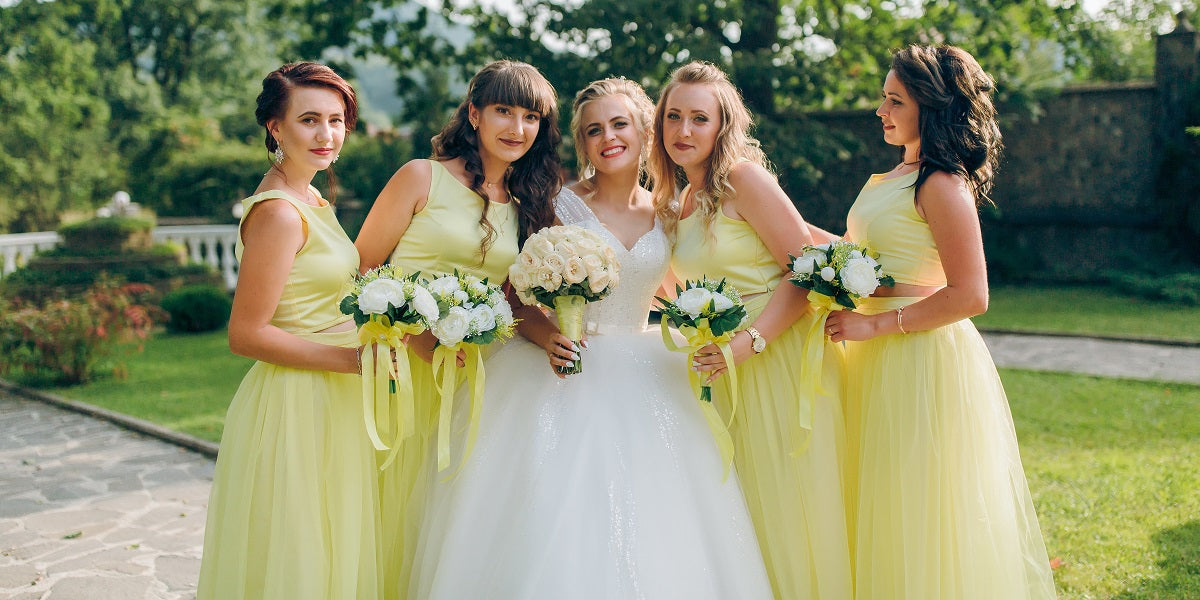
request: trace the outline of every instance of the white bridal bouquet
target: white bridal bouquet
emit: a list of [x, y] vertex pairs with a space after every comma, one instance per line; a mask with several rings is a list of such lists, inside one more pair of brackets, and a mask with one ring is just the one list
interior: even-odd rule
[[468, 456], [477, 433], [484, 382], [484, 375], [481, 346], [511, 337], [514, 329], [515, 319], [505, 296], [499, 287], [472, 275], [456, 272], [452, 275], [446, 275], [427, 282], [426, 286], [436, 302], [438, 317], [429, 329], [437, 339], [433, 360], [434, 375], [438, 383], [441, 402], [440, 407], [438, 437], [438, 471], [445, 469], [449, 463], [449, 445], [453, 400], [458, 378], [457, 353], [463, 350], [467, 384], [471, 387], [471, 407], [469, 431], [464, 459]]
[[[598, 234], [578, 226], [566, 225], [546, 228], [528, 237], [516, 261], [509, 269], [509, 280], [520, 299], [526, 304], [540, 303], [555, 310], [561, 332], [568, 338], [577, 343], [582, 339], [584, 304], [605, 298], [619, 283], [619, 264], [611, 248]], [[582, 372], [581, 360], [576, 360], [572, 367], [556, 368], [561, 373], [572, 374]]]
[[[737, 405], [737, 375], [729, 343], [748, 316], [738, 290], [724, 280], [714, 281], [706, 277], [698, 281], [686, 281], [683, 287], [676, 286], [677, 295], [674, 301], [656, 297], [662, 317], [660, 324], [664, 342], [671, 351], [687, 352], [689, 381], [697, 394], [703, 411], [727, 466], [731, 462], [733, 449], [727, 423], [723, 423], [712, 404], [711, 385], [703, 381], [700, 375], [690, 368], [698, 351], [709, 344], [715, 345], [722, 354], [728, 367], [731, 406], [730, 423]], [[668, 323], [675, 326], [687, 341], [686, 346], [677, 345], [669, 333]]]
[[377, 414], [380, 404], [388, 405], [394, 426], [390, 427], [392, 452], [385, 463], [385, 468], [395, 457], [399, 442], [414, 431], [415, 410], [407, 352], [403, 349], [406, 336], [422, 333], [436, 322], [438, 315], [438, 304], [427, 289], [419, 283], [417, 272], [406, 276], [400, 268], [384, 264], [352, 279], [349, 293], [339, 303], [340, 312], [353, 316], [359, 332], [359, 343], [368, 350], [360, 356], [365, 422], [369, 438], [378, 450], [388, 450], [379, 433]]
[[878, 256], [865, 245], [845, 240], [836, 240], [827, 244], [803, 246], [800, 256], [792, 257], [792, 274], [789, 280], [799, 287], [809, 290], [808, 298], [811, 302], [829, 310], [852, 309], [856, 308], [855, 300], [871, 295], [881, 285], [890, 287], [894, 285], [893, 277], [882, 275], [882, 267], [876, 260]]

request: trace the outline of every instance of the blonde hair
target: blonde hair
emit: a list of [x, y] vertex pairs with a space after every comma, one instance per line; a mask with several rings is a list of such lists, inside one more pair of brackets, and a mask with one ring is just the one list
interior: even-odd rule
[[730, 172], [737, 163], [747, 161], [772, 169], [757, 139], [750, 134], [753, 119], [740, 94], [723, 71], [712, 63], [694, 61], [675, 70], [661, 93], [654, 116], [653, 144], [650, 152], [649, 167], [655, 210], [664, 225], [664, 230], [674, 239], [679, 217], [679, 205], [672, 207], [677, 188], [686, 179], [683, 171], [670, 157], [666, 151], [662, 135], [667, 102], [671, 93], [680, 85], [689, 84], [707, 85], [711, 89], [720, 109], [720, 128], [702, 181], [690, 181], [699, 211], [707, 227], [711, 226], [722, 199], [733, 191], [728, 181]]
[[585, 144], [585, 124], [582, 120], [582, 113], [590, 103], [608, 96], [623, 96], [643, 140], [640, 163], [644, 167], [651, 145], [649, 130], [652, 126], [655, 106], [643, 88], [635, 82], [621, 77], [594, 81], [577, 93], [574, 100], [571, 127], [581, 182], [588, 191], [594, 190], [594, 184], [587, 172], [590, 162], [586, 155]]

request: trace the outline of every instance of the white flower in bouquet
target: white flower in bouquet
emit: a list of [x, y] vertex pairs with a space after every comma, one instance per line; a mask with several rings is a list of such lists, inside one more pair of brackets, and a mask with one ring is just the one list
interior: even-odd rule
[[432, 323], [436, 321], [439, 314], [438, 306], [436, 301], [427, 289], [419, 285], [415, 285], [413, 291], [411, 300], [414, 310], [424, 318], [428, 323]]
[[713, 293], [712, 301], [714, 308], [717, 312], [721, 312], [731, 308], [734, 306], [734, 301], [722, 293]]
[[[485, 344], [508, 337], [511, 333], [514, 320], [504, 294], [499, 287], [471, 275], [457, 273], [453, 275], [440, 277], [427, 284], [432, 299], [439, 312], [440, 316], [430, 329], [442, 345], [453, 346], [460, 343]], [[497, 314], [507, 314], [505, 319], [498, 319]]]
[[452, 294], [456, 291], [461, 289], [458, 277], [452, 276], [443, 276], [429, 282], [426, 286], [431, 293], [437, 296], [446, 296]]
[[566, 260], [563, 255], [560, 254], [556, 251], [545, 256], [544, 261], [544, 266], [562, 275], [566, 264]]
[[431, 329], [441, 344], [447, 346], [453, 346], [462, 342], [469, 332], [472, 322], [472, 316], [470, 312], [461, 306], [451, 306], [446, 315], [440, 318]]
[[839, 275], [843, 284], [847, 291], [860, 297], [869, 296], [876, 290], [879, 284], [875, 267], [859, 253], [858, 257], [849, 259]]
[[702, 313], [712, 300], [713, 296], [712, 292], [706, 288], [698, 286], [685, 290], [677, 296], [675, 303], [681, 311], [685, 312], [694, 319], [699, 318]]
[[461, 303], [465, 303], [469, 302], [470, 298], [470, 294], [465, 290], [460, 289], [452, 292], [452, 296], [457, 302]]
[[814, 273], [816, 269], [816, 259], [808, 253], [804, 253], [793, 261], [792, 270], [795, 273], [805, 275], [810, 275]]
[[487, 304], [479, 304], [469, 309], [471, 320], [471, 330], [475, 332], [480, 332], [489, 330], [496, 326], [497, 318], [496, 312]]
[[832, 281], [836, 276], [836, 272], [834, 268], [829, 266], [826, 266], [821, 269], [820, 274], [821, 278], [828, 282]]
[[589, 289], [593, 294], [599, 294], [605, 291], [606, 288], [615, 287], [613, 281], [616, 276], [609, 271], [604, 269], [598, 269], [596, 272], [588, 277]]
[[581, 283], [588, 275], [588, 271], [583, 259], [578, 256], [571, 256], [565, 263], [563, 271], [563, 278], [566, 283], [571, 284]]
[[390, 306], [399, 308], [404, 305], [406, 298], [403, 282], [387, 278], [379, 278], [364, 284], [358, 296], [358, 307], [364, 314], [385, 314]]

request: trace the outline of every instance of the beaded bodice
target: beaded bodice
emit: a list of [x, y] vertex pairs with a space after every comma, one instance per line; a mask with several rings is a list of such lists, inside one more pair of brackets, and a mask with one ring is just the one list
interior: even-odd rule
[[620, 263], [619, 282], [611, 294], [602, 300], [587, 304], [585, 311], [585, 321], [590, 334], [598, 333], [639, 331], [645, 327], [653, 299], [661, 284], [669, 266], [670, 244], [657, 218], [653, 228], [640, 237], [631, 248], [626, 248], [621, 241], [606, 228], [581, 198], [564, 186], [555, 200], [555, 210], [559, 220], [565, 225], [575, 225], [596, 232], [610, 245]]

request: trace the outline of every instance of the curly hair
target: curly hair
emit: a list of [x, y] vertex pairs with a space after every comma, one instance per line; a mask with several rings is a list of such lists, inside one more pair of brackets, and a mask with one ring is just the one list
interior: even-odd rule
[[685, 84], [704, 85], [710, 88], [720, 108], [720, 127], [713, 150], [708, 159], [704, 180], [690, 182], [701, 215], [707, 227], [711, 227], [722, 198], [733, 191], [728, 181], [730, 172], [737, 163], [746, 161], [758, 164], [769, 170], [770, 165], [758, 141], [751, 134], [753, 119], [739, 92], [720, 68], [708, 62], [694, 61], [674, 70], [661, 94], [655, 111], [652, 148], [650, 152], [649, 167], [655, 209], [669, 236], [674, 237], [679, 218], [678, 207], [672, 207], [679, 185], [687, 179], [682, 169], [669, 157], [663, 139], [663, 123], [670, 95], [678, 87]]
[[[265, 146], [269, 153], [273, 153], [278, 146], [278, 142], [270, 132], [268, 124], [272, 121], [284, 119], [293, 90], [298, 87], [322, 88], [330, 90], [340, 95], [344, 106], [344, 120], [346, 132], [353, 131], [357, 123], [358, 109], [356, 94], [352, 86], [328, 66], [312, 62], [293, 62], [282, 66], [268, 74], [262, 81], [262, 90], [257, 98], [255, 115], [258, 124], [265, 128]], [[330, 188], [330, 202], [336, 199], [337, 180], [332, 165], [326, 169]]]
[[561, 168], [557, 149], [561, 141], [558, 120], [557, 96], [553, 87], [535, 67], [525, 63], [507, 60], [500, 60], [488, 64], [471, 79], [466, 96], [441, 132], [432, 139], [432, 160], [447, 160], [462, 157], [471, 180], [470, 188], [484, 200], [479, 223], [486, 233], [479, 249], [484, 256], [496, 238], [496, 230], [487, 217], [490, 202], [484, 187], [484, 176], [477, 133], [471, 126], [469, 118], [470, 106], [480, 109], [497, 104], [521, 107], [540, 114], [541, 120], [537, 135], [530, 149], [510, 166], [506, 179], [508, 189], [517, 204], [520, 243], [533, 233], [554, 223], [553, 200], [561, 186]]
[[994, 80], [986, 74], [972, 55], [960, 48], [948, 45], [934, 46], [911, 45], [894, 53], [891, 68], [900, 82], [919, 106], [920, 166], [915, 188], [919, 188], [934, 171], [942, 171], [961, 176], [966, 179], [978, 205], [991, 201], [989, 195], [998, 166], [1003, 145], [991, 96], [995, 86]]
[[623, 77], [596, 80], [577, 93], [573, 105], [571, 127], [577, 160], [583, 185], [590, 190], [595, 188], [587, 171], [591, 165], [585, 151], [585, 124], [582, 120], [582, 113], [591, 102], [610, 96], [622, 96], [641, 136], [643, 143], [640, 161], [644, 167], [650, 148], [649, 132], [653, 124], [654, 104], [640, 84]]

